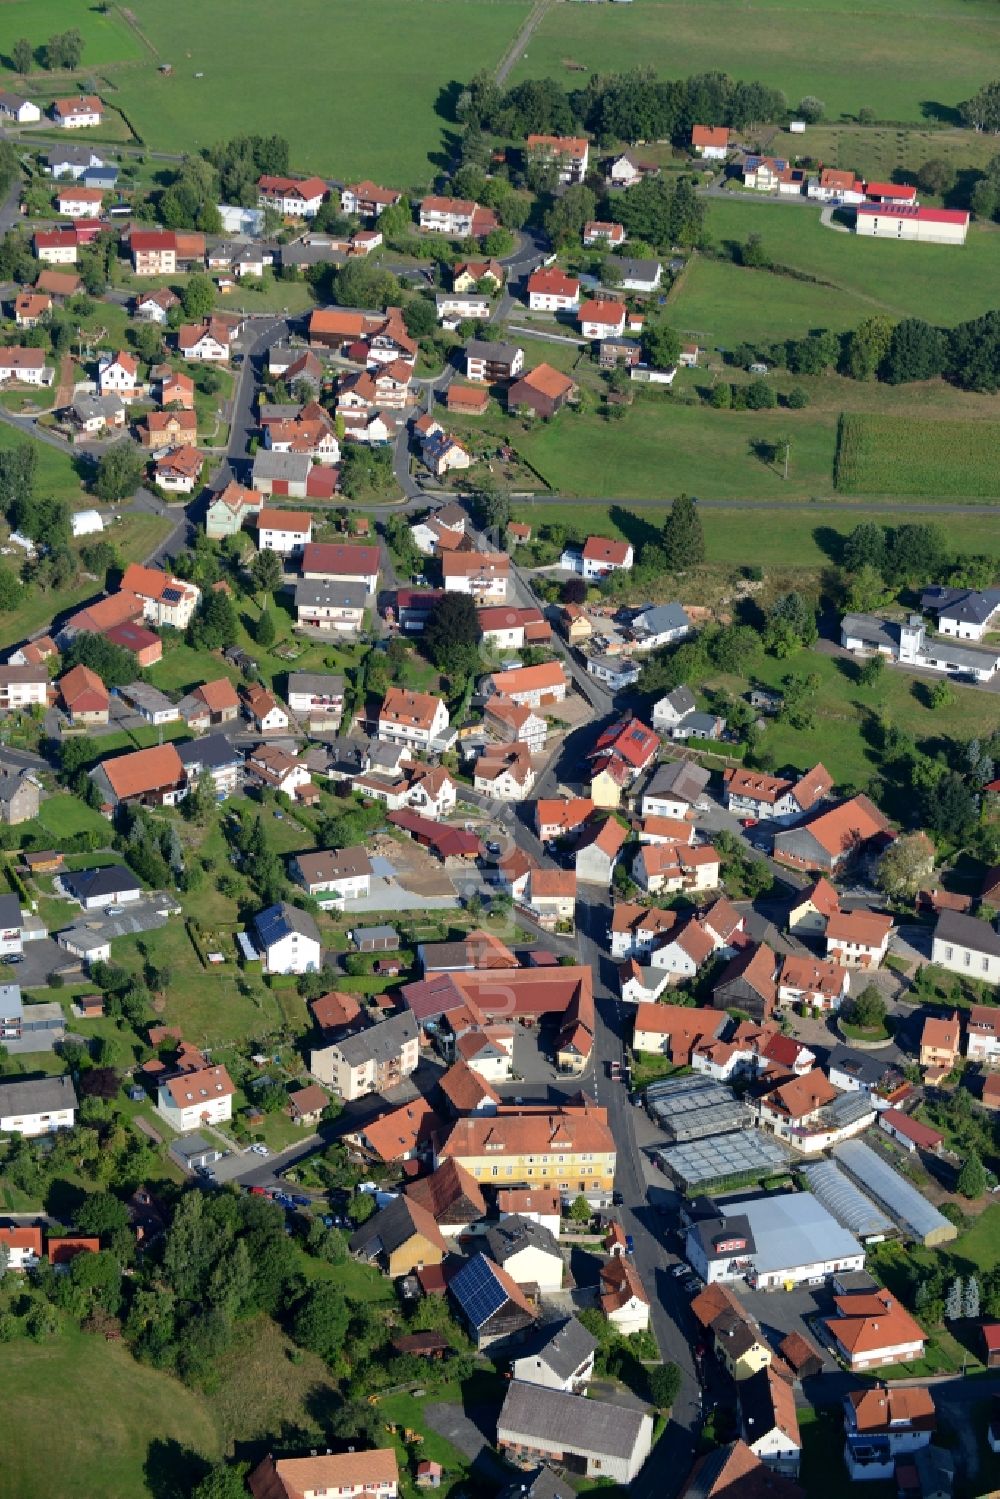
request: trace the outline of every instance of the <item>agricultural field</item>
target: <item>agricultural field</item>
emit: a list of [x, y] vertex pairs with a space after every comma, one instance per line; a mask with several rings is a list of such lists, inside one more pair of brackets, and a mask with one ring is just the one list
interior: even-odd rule
[[[947, 162], [959, 173], [973, 169], [984, 169], [997, 153], [998, 144], [993, 135], [955, 128], [933, 129], [911, 129], [888, 126], [821, 125], [808, 127], [805, 135], [782, 131], [770, 138], [767, 149], [771, 154], [791, 160], [807, 157], [826, 166], [855, 171], [868, 180], [885, 181], [898, 180], [895, 174], [912, 177], [927, 160], [938, 159]], [[939, 201], [921, 192], [921, 202]]]
[[954, 247], [904, 242], [892, 243], [839, 232], [821, 225], [819, 205], [779, 205], [736, 194], [729, 200], [713, 199], [707, 217], [707, 234], [717, 245], [744, 243], [750, 234], [758, 234], [772, 261], [800, 270], [838, 290], [857, 297], [868, 313], [881, 312], [897, 318], [910, 316], [926, 318], [944, 327], [980, 315], [996, 306], [1000, 261], [1000, 228], [973, 223], [965, 246]]
[[918, 421], [902, 416], [847, 413], [841, 420], [836, 465], [836, 487], [854, 494], [885, 493], [997, 497], [1000, 462], [1000, 422]]
[[934, 0], [917, 14], [904, 0], [864, 0], [855, 7], [846, 0], [813, 0], [806, 6], [791, 0], [775, 0], [736, 12], [728, 0], [638, 0], [630, 6], [578, 5], [552, 8], [543, 18], [510, 80], [551, 76], [570, 88], [580, 87], [590, 74], [652, 65], [669, 78], [719, 69], [741, 79], [756, 79], [782, 90], [792, 105], [807, 94], [823, 99], [829, 119], [872, 107], [881, 118], [917, 121], [950, 116], [952, 107], [975, 92], [991, 75], [984, 63], [1000, 44], [1000, 18], [990, 0]]
[[[453, 91], [480, 68], [495, 66], [529, 11], [525, 0], [375, 0], [359, 9], [342, 0], [299, 0], [291, 26], [286, 11], [261, 0], [217, 0], [209, 7], [196, 0], [180, 0], [166, 11], [156, 0], [135, 0], [130, 10], [157, 56], [147, 68], [123, 69], [108, 75], [107, 101], [121, 110], [140, 137], [154, 149], [194, 151], [252, 128], [277, 133], [290, 140], [292, 167], [303, 172], [333, 173], [348, 180], [363, 176], [401, 187], [427, 187], [445, 140]], [[263, 113], [247, 110], [247, 100], [267, 101]], [[156, 71], [159, 62], [173, 64], [169, 77]]]
[[[49, 36], [72, 29], [80, 31], [84, 44], [80, 74], [110, 64], [127, 63], [149, 57], [140, 38], [127, 23], [118, 7], [81, 4], [79, 0], [3, 0], [0, 10], [0, 68], [11, 70], [10, 49], [19, 38], [26, 37], [36, 49], [36, 62], [40, 69], [42, 61], [40, 54]], [[2, 87], [11, 87], [9, 76]]]

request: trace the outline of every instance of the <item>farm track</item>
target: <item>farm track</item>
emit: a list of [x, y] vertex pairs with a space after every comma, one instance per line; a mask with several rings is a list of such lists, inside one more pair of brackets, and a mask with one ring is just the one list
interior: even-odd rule
[[501, 59], [495, 72], [497, 85], [503, 85], [522, 53], [530, 38], [556, 0], [538, 0], [528, 18]]

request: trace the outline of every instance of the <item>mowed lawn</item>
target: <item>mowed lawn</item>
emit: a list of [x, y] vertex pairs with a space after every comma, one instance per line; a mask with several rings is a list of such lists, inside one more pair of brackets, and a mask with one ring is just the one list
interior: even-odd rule
[[867, 313], [881, 312], [897, 318], [915, 316], [946, 326], [981, 315], [996, 306], [1000, 266], [1000, 228], [972, 224], [965, 246], [958, 247], [887, 241], [839, 232], [821, 225], [819, 205], [781, 205], [734, 195], [731, 200], [712, 199], [707, 218], [707, 233], [716, 244], [744, 243], [750, 234], [758, 234], [772, 261], [809, 273], [843, 292], [854, 295]]
[[79, 30], [84, 42], [80, 76], [85, 77], [88, 69], [148, 56], [140, 40], [125, 22], [116, 6], [108, 6], [104, 11], [96, 4], [83, 3], [79, 0], [4, 0], [0, 7], [0, 62], [5, 70], [10, 68], [10, 50], [16, 40], [26, 37], [38, 51], [50, 35], [72, 29]]
[[887, 493], [994, 498], [1000, 497], [1000, 422], [922, 421], [899, 415], [846, 413], [841, 423], [836, 471], [837, 488], [856, 494]]
[[738, 342], [771, 342], [786, 338], [800, 338], [812, 330], [827, 329], [840, 333], [853, 329], [872, 310], [854, 294], [760, 270], [747, 269], [733, 263], [694, 256], [668, 298], [668, 320], [679, 333], [709, 350], [732, 349]]
[[920, 121], [926, 104], [954, 105], [973, 94], [985, 81], [983, 58], [995, 55], [1000, 41], [1000, 16], [990, 0], [926, 0], [915, 9], [904, 0], [766, 0], [762, 4], [735, 6], [727, 0], [638, 0], [630, 6], [556, 6], [547, 13], [512, 75], [512, 80], [550, 76], [562, 80], [567, 88], [580, 87], [589, 74], [652, 65], [669, 78], [721, 69], [740, 79], [757, 79], [784, 91], [791, 106], [807, 94], [823, 99], [830, 119], [869, 106], [882, 118]]
[[134, 1361], [124, 1347], [106, 1343], [102, 1338], [68, 1330], [40, 1345], [23, 1338], [4, 1346], [4, 1397], [0, 1410], [0, 1499], [24, 1499], [32, 1494], [73, 1495], [83, 1499], [132, 1499], [190, 1492], [208, 1463], [221, 1456], [217, 1428], [201, 1399], [170, 1376]]
[[[166, 9], [158, 0], [133, 0], [132, 8], [139, 26], [174, 72], [166, 77], [154, 70], [121, 70], [109, 95], [149, 146], [170, 150], [195, 150], [254, 128], [288, 138], [293, 168], [356, 180], [361, 176], [399, 187], [426, 187], [440, 158], [449, 112], [439, 113], [441, 95], [499, 61], [529, 9], [523, 0], [372, 0], [359, 7], [346, 0], [297, 0], [293, 12], [264, 0], [180, 0]], [[267, 105], [248, 120], [248, 100]]]

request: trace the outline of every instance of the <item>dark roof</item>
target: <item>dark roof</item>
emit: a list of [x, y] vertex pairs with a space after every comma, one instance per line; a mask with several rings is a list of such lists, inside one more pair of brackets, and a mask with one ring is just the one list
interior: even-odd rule
[[348, 1036], [336, 1043], [337, 1048], [347, 1065], [356, 1067], [369, 1060], [380, 1062], [388, 1061], [397, 1056], [405, 1043], [416, 1039], [417, 1033], [416, 1021], [410, 1011], [404, 1010], [392, 1015], [384, 1021]]
[[934, 932], [934, 938], [971, 948], [975, 951], [1000, 958], [1000, 934], [989, 923], [953, 910], [944, 910], [938, 916]]
[[467, 356], [495, 363], [511, 363], [519, 351], [516, 345], [504, 342], [471, 339], [466, 346]]
[[368, 596], [366, 585], [362, 581], [319, 579], [300, 581], [295, 588], [295, 604], [297, 608], [303, 606], [334, 606], [352, 608], [363, 608]]
[[526, 1474], [501, 1492], [498, 1499], [574, 1499], [575, 1492], [569, 1485], [559, 1478], [547, 1466], [542, 1466], [531, 1475]]
[[259, 938], [265, 946], [270, 946], [294, 931], [317, 942], [321, 941], [319, 931], [313, 918], [308, 912], [284, 902], [280, 902], [265, 909], [254, 918], [254, 924]]
[[531, 1248], [560, 1258], [558, 1243], [550, 1229], [531, 1219], [515, 1214], [488, 1228], [486, 1242], [489, 1255], [496, 1263], [503, 1265], [511, 1258], [525, 1249]]
[[219, 733], [178, 745], [178, 753], [182, 763], [188, 769], [195, 765], [204, 769], [219, 768], [241, 762], [243, 757], [242, 752], [231, 744], [224, 734]]
[[116, 864], [90, 870], [85, 870], [63, 873], [62, 878], [64, 883], [78, 899], [82, 901], [104, 895], [115, 894], [123, 890], [141, 890], [141, 881], [122, 865]]
[[631, 1458], [648, 1415], [644, 1410], [621, 1406], [515, 1380], [509, 1385], [498, 1423], [498, 1436], [508, 1431], [518, 1437], [536, 1436], [550, 1449], [561, 1448], [573, 1452], [626, 1459]]
[[688, 1233], [700, 1246], [708, 1262], [721, 1258], [716, 1243], [730, 1241], [735, 1238], [745, 1238], [746, 1248], [740, 1251], [741, 1256], [749, 1256], [756, 1252], [755, 1244], [748, 1217], [736, 1215], [723, 1218], [717, 1215], [716, 1209], [716, 1215], [711, 1218], [701, 1218], [690, 1226]]
[[856, 1051], [847, 1046], [842, 1045], [833, 1048], [829, 1055], [826, 1069], [828, 1073], [835, 1068], [859, 1082], [874, 1087], [883, 1079], [887, 1070], [887, 1062], [876, 1054]]
[[596, 1349], [597, 1340], [575, 1317], [571, 1316], [560, 1321], [543, 1324], [517, 1352], [517, 1358], [528, 1357], [541, 1358], [550, 1369], [561, 1379], [568, 1379]]
[[388, 1256], [419, 1233], [442, 1249], [444, 1244], [436, 1225], [424, 1209], [405, 1196], [399, 1196], [358, 1228], [348, 1242], [352, 1253], [370, 1253], [376, 1242]]
[[0, 1084], [0, 1117], [21, 1117], [25, 1115], [41, 1113], [53, 1113], [77, 1107], [77, 1099], [71, 1078], [67, 1074], [33, 1079], [18, 1079]]

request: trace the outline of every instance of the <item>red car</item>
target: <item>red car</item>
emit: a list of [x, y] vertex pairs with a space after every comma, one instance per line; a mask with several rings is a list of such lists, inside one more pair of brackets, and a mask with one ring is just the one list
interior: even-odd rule
[[748, 817], [740, 820], [740, 827], [747, 829], [752, 828], [758, 825], [758, 819], [752, 817]]

